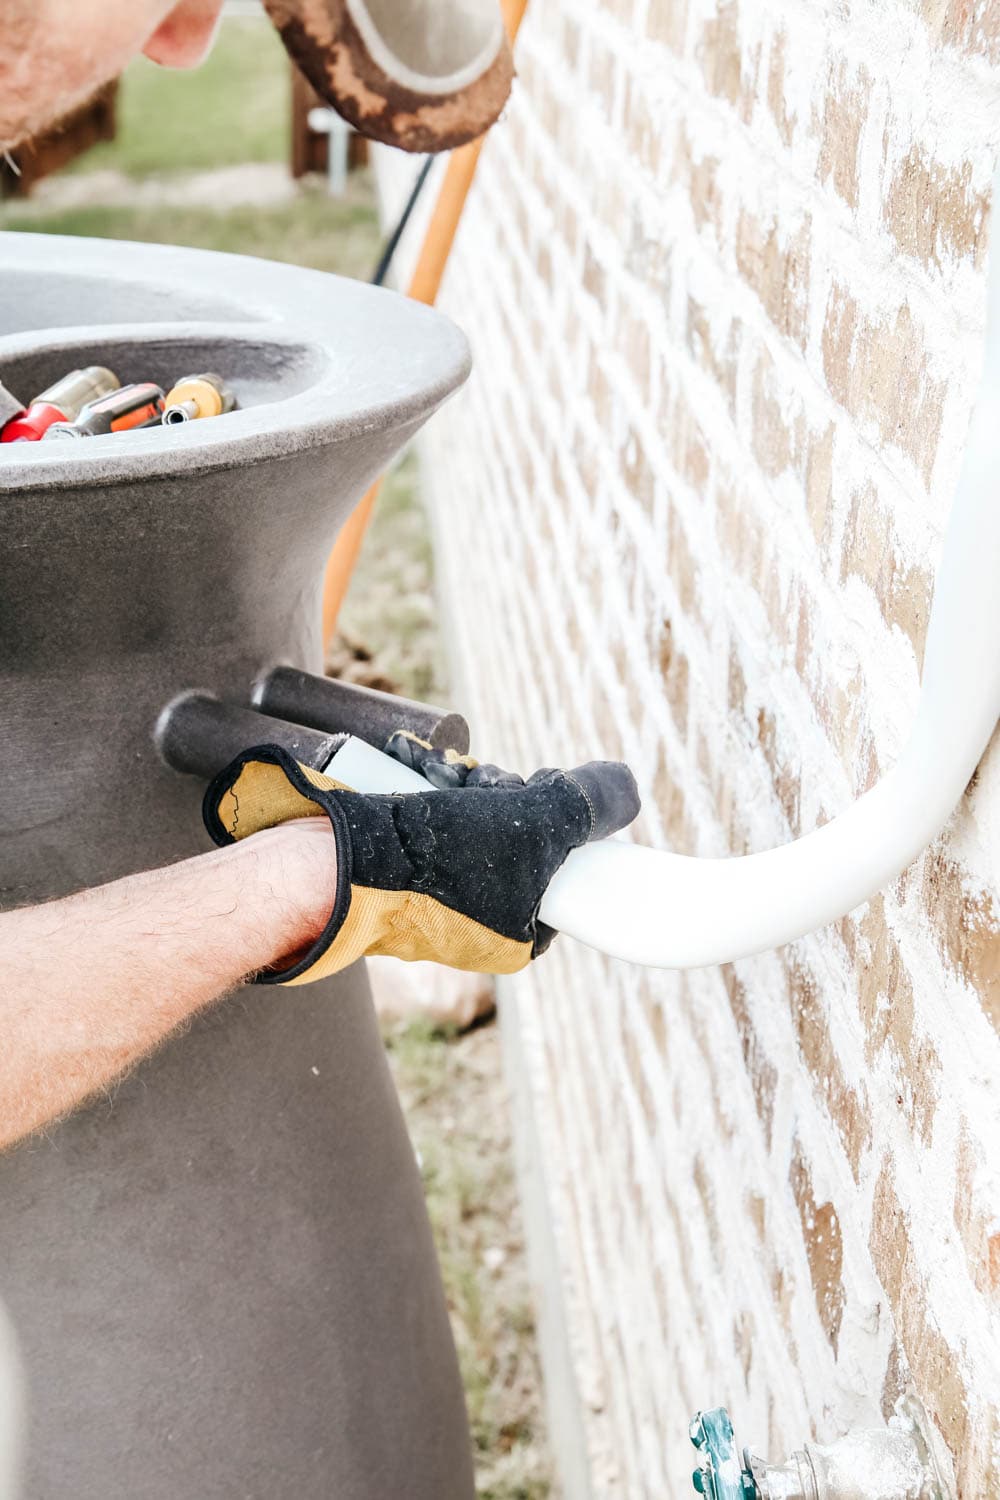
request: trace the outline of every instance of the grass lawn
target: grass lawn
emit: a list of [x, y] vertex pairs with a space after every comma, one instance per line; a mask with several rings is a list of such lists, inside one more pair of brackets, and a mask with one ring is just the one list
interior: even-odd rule
[[188, 72], [161, 68], [140, 56], [123, 75], [118, 102], [118, 134], [116, 140], [99, 145], [75, 162], [71, 171], [88, 172], [112, 168], [137, 177], [156, 172], [188, 172], [242, 163], [288, 160], [290, 115], [290, 77], [287, 56], [275, 30], [264, 17], [225, 16], [212, 51], [200, 68]]
[[416, 456], [411, 451], [391, 472], [384, 483], [340, 619], [345, 633], [371, 650], [376, 665], [405, 696], [437, 703], [449, 703], [447, 679], [435, 602], [432, 552], [426, 517], [420, 505]]
[[308, 183], [289, 202], [261, 207], [246, 203], [225, 207], [184, 207], [171, 204], [94, 204], [61, 208], [11, 201], [0, 210], [0, 227], [12, 230], [175, 244], [261, 256], [368, 280], [377, 260], [380, 238], [370, 184], [365, 174], [355, 174], [349, 193], [342, 199], [332, 199], [321, 184]]

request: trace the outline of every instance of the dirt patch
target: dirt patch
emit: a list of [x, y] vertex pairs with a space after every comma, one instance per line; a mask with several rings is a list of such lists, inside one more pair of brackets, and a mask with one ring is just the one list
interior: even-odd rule
[[110, 207], [171, 206], [212, 209], [216, 213], [248, 203], [262, 208], [288, 204], [308, 191], [291, 178], [285, 164], [250, 162], [188, 174], [156, 175], [137, 180], [123, 171], [109, 167], [75, 175], [55, 175], [36, 184], [29, 204], [19, 204], [19, 212], [43, 215], [55, 211], [99, 204]]

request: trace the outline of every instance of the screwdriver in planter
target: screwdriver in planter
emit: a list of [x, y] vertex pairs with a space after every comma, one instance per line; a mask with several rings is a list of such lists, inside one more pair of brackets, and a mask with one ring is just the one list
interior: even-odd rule
[[234, 397], [220, 375], [210, 372], [182, 377], [166, 395], [162, 420], [164, 425], [174, 425], [192, 420], [219, 415], [232, 410], [235, 405]]
[[74, 423], [85, 406], [117, 390], [120, 384], [117, 376], [109, 369], [97, 365], [70, 371], [32, 400], [27, 408], [7, 422], [0, 433], [0, 442], [39, 441], [55, 423]]
[[158, 418], [163, 411], [164, 397], [162, 387], [152, 382], [141, 382], [127, 385], [91, 402], [82, 409], [76, 421], [54, 423], [44, 435], [46, 440], [53, 438], [79, 438], [126, 431], [142, 426], [151, 418]]

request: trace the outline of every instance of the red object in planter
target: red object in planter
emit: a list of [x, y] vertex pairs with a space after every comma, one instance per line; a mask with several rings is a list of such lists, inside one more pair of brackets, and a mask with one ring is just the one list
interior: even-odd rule
[[37, 441], [41, 439], [50, 426], [55, 423], [69, 420], [59, 408], [47, 402], [36, 402], [8, 422], [0, 432], [0, 442]]

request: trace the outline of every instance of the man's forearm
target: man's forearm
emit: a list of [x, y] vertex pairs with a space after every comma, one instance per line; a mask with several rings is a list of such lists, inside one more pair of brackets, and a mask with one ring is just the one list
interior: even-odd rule
[[194, 1013], [253, 973], [315, 939], [329, 913], [336, 872], [335, 842], [324, 820], [284, 825], [240, 844], [57, 901], [0, 915], [0, 1148], [5, 1147], [114, 1081]]

